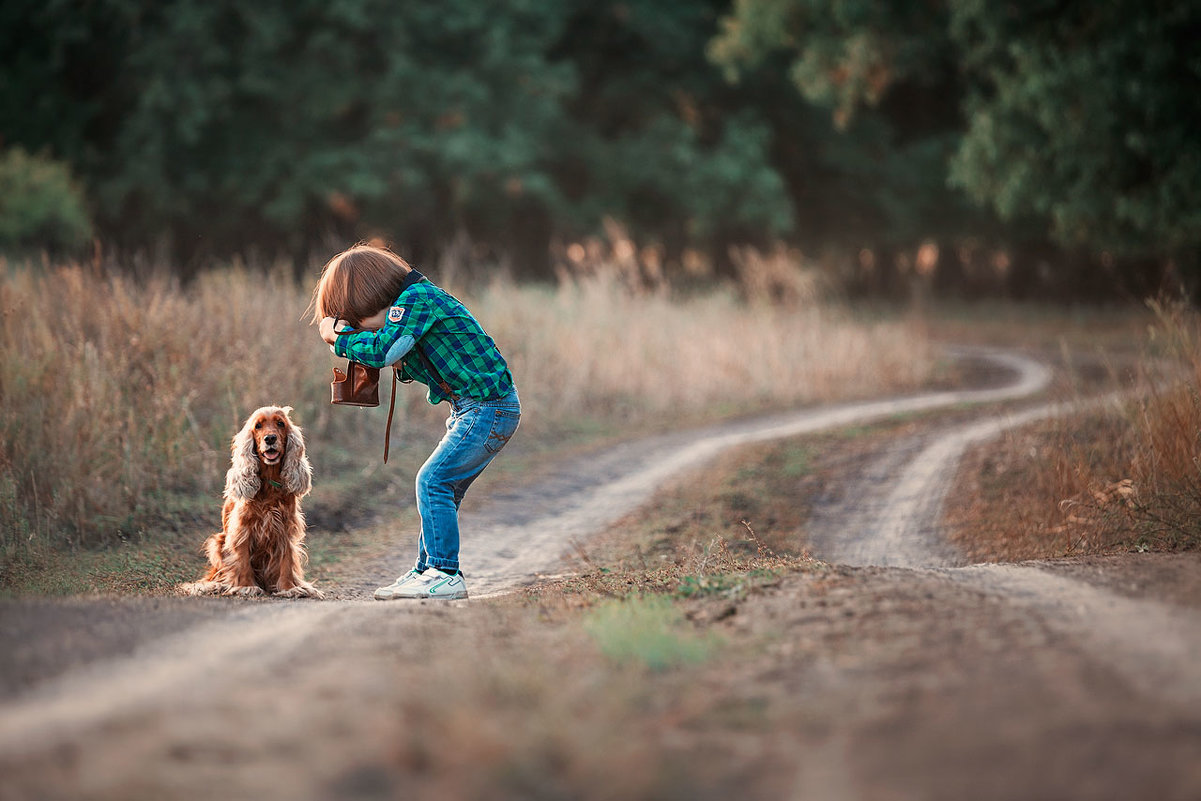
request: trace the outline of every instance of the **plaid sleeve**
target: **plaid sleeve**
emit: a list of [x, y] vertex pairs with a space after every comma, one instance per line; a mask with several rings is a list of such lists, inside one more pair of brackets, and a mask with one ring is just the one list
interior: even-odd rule
[[364, 331], [339, 335], [335, 344], [335, 353], [365, 365], [382, 368], [393, 365], [403, 357], [437, 320], [437, 308], [423, 293], [405, 292], [387, 309], [385, 323], [378, 331]]

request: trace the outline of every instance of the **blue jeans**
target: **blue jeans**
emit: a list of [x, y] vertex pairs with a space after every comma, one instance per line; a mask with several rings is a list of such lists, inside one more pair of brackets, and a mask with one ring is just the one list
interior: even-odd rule
[[446, 422], [447, 432], [416, 476], [416, 495], [421, 524], [418, 556], [415, 567], [420, 572], [431, 566], [446, 570], [458, 570], [460, 536], [458, 518], [459, 506], [469, 486], [506, 444], [519, 426], [521, 407], [515, 390], [501, 399], [485, 401], [462, 397], [451, 402], [452, 412]]

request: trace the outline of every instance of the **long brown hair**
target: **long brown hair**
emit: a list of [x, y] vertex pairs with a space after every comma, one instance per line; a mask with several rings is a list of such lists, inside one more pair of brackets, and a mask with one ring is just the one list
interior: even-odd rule
[[359, 244], [332, 257], [325, 265], [314, 291], [310, 305], [313, 309], [313, 322], [318, 322], [325, 317], [341, 318], [356, 326], [363, 320], [381, 311], [395, 301], [411, 268], [405, 260], [386, 249], [363, 244]]

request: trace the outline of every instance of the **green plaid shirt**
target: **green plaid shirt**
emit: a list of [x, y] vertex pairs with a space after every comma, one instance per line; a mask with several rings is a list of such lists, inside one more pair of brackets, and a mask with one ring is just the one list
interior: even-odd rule
[[334, 347], [337, 354], [369, 366], [380, 367], [395, 366], [401, 381], [416, 380], [428, 386], [428, 400], [432, 405], [449, 399], [439, 386], [437, 377], [429, 375], [414, 347], [421, 348], [440, 376], [457, 395], [484, 400], [494, 400], [509, 394], [514, 388], [513, 378], [495, 343], [463, 304], [414, 270], [409, 282], [386, 314], [384, 326], [377, 331], [363, 331], [340, 335]]

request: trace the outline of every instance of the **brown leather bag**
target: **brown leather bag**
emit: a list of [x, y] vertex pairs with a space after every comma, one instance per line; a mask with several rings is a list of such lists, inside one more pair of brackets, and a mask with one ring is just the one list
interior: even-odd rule
[[345, 372], [337, 367], [333, 368], [334, 377], [331, 386], [331, 404], [365, 407], [379, 407], [379, 385], [380, 369], [349, 360]]
[[[379, 385], [380, 369], [348, 360], [347, 369], [333, 368], [334, 378], [331, 384], [331, 404], [364, 407], [379, 407]], [[387, 463], [390, 447], [390, 433], [394, 412], [396, 392], [396, 380], [391, 382], [391, 397], [385, 431], [384, 454], [383, 461]]]
[[[346, 372], [334, 367], [334, 379], [331, 385], [331, 403], [339, 405], [374, 407], [379, 405], [378, 389], [380, 369], [349, 360]], [[418, 342], [414, 349], [428, 373], [433, 378], [446, 396], [453, 399], [460, 397], [441, 376]], [[396, 384], [400, 379], [400, 373], [394, 367], [389, 410], [386, 424], [383, 462], [387, 463], [390, 446], [390, 433], [395, 406]], [[336, 334], [354, 333], [364, 329], [346, 328]], [[420, 274], [413, 270], [410, 282], [421, 279]]]

